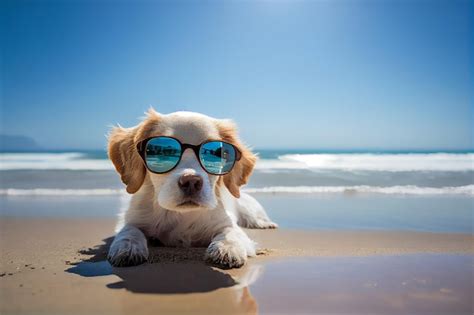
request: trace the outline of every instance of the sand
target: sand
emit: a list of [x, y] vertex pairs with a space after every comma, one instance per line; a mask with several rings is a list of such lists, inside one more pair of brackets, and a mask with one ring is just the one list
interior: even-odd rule
[[[474, 251], [472, 234], [427, 233], [400, 231], [304, 231], [282, 230], [248, 230], [249, 235], [259, 243], [259, 256], [250, 259], [247, 265], [239, 269], [223, 270], [206, 265], [202, 260], [204, 249], [179, 249], [156, 247], [151, 250], [151, 263], [131, 268], [112, 268], [104, 259], [113, 233], [114, 219], [94, 219], [10, 218], [2, 217], [0, 221], [0, 243], [1, 247], [0, 270], [0, 314], [95, 314], [124, 313], [143, 314], [194, 313], [211, 314], [234, 313], [279, 312], [285, 313], [292, 307], [298, 309], [301, 305], [301, 298], [311, 301], [313, 292], [322, 286], [306, 290], [298, 284], [307, 276], [314, 276], [306, 259], [313, 259], [315, 263], [332, 262], [322, 266], [334, 266], [349, 261], [344, 267], [374, 261], [377, 266], [386, 264], [372, 257], [425, 257], [460, 257], [468, 257], [467, 266], [463, 259], [459, 266], [462, 270], [452, 270], [454, 277], [458, 271], [466, 274], [466, 284], [462, 279], [445, 288], [438, 283], [425, 284], [426, 288], [436, 288], [436, 293], [429, 296], [433, 310], [444, 311], [442, 307], [436, 308], [437, 302], [458, 314], [472, 313], [472, 304], [469, 310], [469, 298], [472, 294], [472, 257]], [[317, 305], [326, 305], [325, 311], [330, 313], [334, 308], [328, 303], [336, 298], [334, 294]], [[278, 275], [284, 275], [281, 268], [290, 274], [278, 288], [279, 296], [275, 291], [279, 281]], [[399, 299], [397, 304], [387, 304], [387, 310], [402, 310]], [[421, 293], [420, 284], [413, 282], [412, 293]], [[275, 306], [274, 298], [290, 307], [285, 311], [284, 306]], [[330, 278], [317, 278], [330, 287]], [[406, 275], [407, 279], [416, 279], [416, 275]], [[371, 294], [360, 297], [367, 300], [371, 298]], [[357, 267], [354, 271], [348, 275], [357, 276]], [[363, 281], [372, 285], [368, 276]], [[398, 298], [406, 292], [401, 289]], [[301, 309], [306, 313], [314, 309]], [[361, 260], [352, 260], [359, 256]]]

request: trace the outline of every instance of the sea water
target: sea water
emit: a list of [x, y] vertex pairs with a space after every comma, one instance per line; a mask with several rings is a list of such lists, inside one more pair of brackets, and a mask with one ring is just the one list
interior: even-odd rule
[[[313, 229], [391, 229], [456, 232], [472, 232], [473, 221], [474, 171], [474, 152], [345, 152], [306, 150], [259, 150], [259, 160], [249, 183], [243, 190], [256, 196], [267, 209], [272, 218], [283, 227]], [[0, 197], [1, 215], [54, 216], [113, 216], [128, 200], [124, 187], [104, 151], [0, 153]]]

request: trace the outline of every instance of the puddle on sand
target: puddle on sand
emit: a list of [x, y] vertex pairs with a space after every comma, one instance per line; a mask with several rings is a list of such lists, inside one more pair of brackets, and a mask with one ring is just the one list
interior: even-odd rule
[[349, 314], [365, 314], [369, 313], [388, 314], [473, 314], [474, 255], [450, 255], [426, 254], [421, 255], [354, 257], [330, 257], [290, 259], [265, 264], [264, 272], [250, 287], [250, 292], [257, 302], [260, 313], [294, 314], [298, 313]]

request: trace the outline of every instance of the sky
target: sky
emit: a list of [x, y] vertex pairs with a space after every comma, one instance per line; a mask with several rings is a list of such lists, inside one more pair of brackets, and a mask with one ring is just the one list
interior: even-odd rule
[[5, 0], [0, 3], [1, 27], [1, 134], [30, 136], [46, 149], [100, 149], [106, 146], [105, 135], [110, 125], [135, 126], [150, 105], [163, 114], [179, 110], [195, 111], [219, 118], [231, 118], [238, 123], [243, 141], [257, 148], [325, 149], [473, 149], [473, 104], [474, 96], [473, 55], [474, 1], [396, 1], [155, 1], [37, 1]]

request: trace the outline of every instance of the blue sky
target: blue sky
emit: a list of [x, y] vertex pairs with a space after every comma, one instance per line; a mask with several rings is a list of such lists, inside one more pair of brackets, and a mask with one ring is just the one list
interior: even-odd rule
[[474, 6], [472, 1], [383, 1], [208, 1], [150, 1], [146, 2], [78, 1], [1, 1], [1, 44], [2, 50], [1, 133], [32, 136], [41, 146], [49, 148], [103, 148], [108, 125], [118, 123], [131, 127], [150, 105], [165, 113], [180, 110], [191, 110], [222, 118], [232, 118], [239, 124], [244, 141], [258, 148], [369, 149], [473, 149], [473, 18]]

